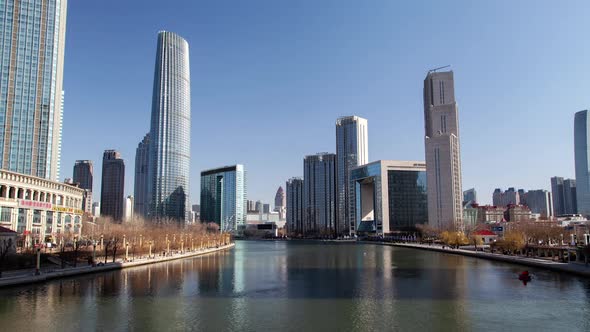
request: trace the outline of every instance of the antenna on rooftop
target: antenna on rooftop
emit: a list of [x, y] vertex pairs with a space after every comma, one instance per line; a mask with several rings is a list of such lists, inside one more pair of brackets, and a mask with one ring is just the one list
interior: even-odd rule
[[447, 66], [444, 66], [432, 69], [428, 71], [428, 75], [429, 74], [433, 72], [435, 72], [442, 69], [450, 67], [450, 65], [445, 65]]

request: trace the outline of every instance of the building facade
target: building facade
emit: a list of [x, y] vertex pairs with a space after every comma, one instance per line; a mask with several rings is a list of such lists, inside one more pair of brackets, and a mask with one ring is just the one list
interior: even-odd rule
[[565, 214], [578, 214], [577, 201], [577, 194], [576, 179], [565, 179], [563, 183], [564, 187], [564, 198], [563, 203], [564, 201]]
[[318, 153], [320, 154], [305, 156], [304, 162], [304, 235], [314, 235], [329, 236], [336, 234], [336, 220], [337, 222], [336, 209], [337, 202], [336, 193], [336, 155], [329, 153]]
[[586, 217], [590, 216], [590, 155], [589, 150], [590, 146], [589, 142], [590, 138], [589, 132], [590, 128], [589, 123], [588, 109], [575, 113], [574, 126], [574, 141], [575, 163], [576, 184], [577, 206], [578, 212]]
[[463, 192], [463, 202], [466, 203], [472, 202], [473, 203], [477, 203], [477, 194], [475, 188], [471, 188]]
[[83, 209], [87, 214], [92, 215], [92, 209], [93, 197], [92, 193], [93, 189], [93, 162], [90, 160], [76, 160], [73, 171], [73, 182], [78, 184], [79, 187], [85, 190], [83, 201]]
[[103, 217], [109, 217], [118, 222], [122, 221], [123, 217], [125, 170], [124, 160], [121, 158], [120, 153], [114, 150], [106, 150], [103, 155], [102, 174], [101, 190], [100, 215]]
[[148, 191], [149, 185], [149, 178], [148, 174], [149, 162], [149, 149], [150, 135], [147, 133], [136, 149], [135, 160], [134, 194], [134, 213], [143, 218], [148, 217], [150, 199]]
[[425, 152], [427, 168], [428, 194], [428, 214], [429, 224], [440, 229], [452, 228], [459, 229], [463, 228], [462, 207], [462, 192], [458, 110], [454, 90], [454, 77], [452, 71], [444, 72], [429, 71], [424, 81], [424, 107], [425, 129]]
[[84, 190], [73, 185], [52, 181], [45, 179], [4, 170], [0, 170], [0, 226], [5, 227], [17, 232], [18, 236], [18, 247], [30, 247], [36, 244], [53, 243], [62, 243], [66, 239], [80, 236], [82, 229], [82, 216], [84, 212], [82, 208]]
[[157, 51], [152, 106], [149, 154], [149, 171], [150, 219], [172, 218], [181, 224], [190, 219], [189, 181], [190, 153], [190, 121], [191, 117], [190, 88], [189, 49], [188, 42], [176, 34], [166, 31], [158, 33]]
[[400, 231], [413, 231], [418, 224], [424, 224], [428, 222], [427, 184], [426, 163], [419, 161], [393, 161], [381, 160], [351, 169], [350, 176], [355, 192], [354, 198], [355, 204], [352, 210], [355, 216], [355, 227], [357, 234], [373, 234], [384, 235]]
[[295, 177], [290, 179], [286, 183], [286, 221], [288, 233], [294, 235], [303, 235], [304, 207], [303, 202], [304, 180], [300, 178]]
[[92, 191], [93, 187], [93, 162], [90, 160], [76, 160], [73, 170], [73, 182], [78, 184], [79, 188], [86, 189]]
[[493, 205], [496, 206], [505, 207], [509, 205], [517, 205], [521, 204], [521, 199], [519, 191], [517, 191], [512, 186], [505, 191], [502, 191], [502, 189], [498, 188], [494, 191], [492, 199], [493, 201]]
[[346, 235], [353, 234], [355, 229], [354, 217], [351, 213], [351, 207], [354, 203], [354, 190], [351, 186], [350, 182], [350, 170], [355, 167], [369, 163], [368, 150], [368, 120], [357, 116], [347, 116], [336, 119], [336, 136], [337, 196], [337, 212], [336, 233], [340, 235]]
[[246, 189], [246, 177], [245, 170], [243, 165], [226, 166], [201, 172], [201, 208], [201, 222], [213, 222], [217, 223], [222, 231], [229, 232], [234, 232], [239, 230], [245, 225], [247, 212], [246, 207], [247, 196]]
[[0, 16], [0, 63], [0, 144], [0, 168], [55, 181], [59, 180], [62, 125], [63, 99], [63, 75], [67, 4], [66, 0], [7, 0], [2, 2]]
[[526, 206], [528, 206], [532, 213], [539, 214], [543, 217], [548, 218], [552, 217], [554, 215], [553, 211], [552, 194], [546, 190], [530, 190], [526, 192], [525, 197]]

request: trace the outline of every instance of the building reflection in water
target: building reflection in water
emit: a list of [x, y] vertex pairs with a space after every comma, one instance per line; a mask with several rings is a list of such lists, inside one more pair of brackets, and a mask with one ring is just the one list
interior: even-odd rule
[[[328, 245], [319, 243], [239, 242], [235, 249], [195, 258], [61, 280], [25, 287], [0, 290], [0, 319], [3, 323], [2, 330], [108, 330], [254, 330], [278, 328], [291, 331], [326, 330], [468, 330], [492, 328], [509, 316], [512, 321], [526, 316], [528, 311], [542, 309], [576, 324], [571, 326], [586, 326], [583, 315], [574, 315], [576, 310], [589, 311], [590, 283], [574, 277], [543, 271], [532, 271], [535, 278], [526, 288], [515, 279], [519, 267], [458, 256], [372, 245]], [[551, 327], [555, 320], [543, 322], [544, 326]], [[523, 309], [527, 303], [535, 304]]]

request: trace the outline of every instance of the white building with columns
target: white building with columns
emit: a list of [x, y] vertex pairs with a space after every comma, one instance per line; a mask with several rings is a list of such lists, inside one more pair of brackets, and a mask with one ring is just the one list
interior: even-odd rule
[[49, 242], [58, 243], [69, 237], [77, 237], [81, 235], [82, 223], [84, 190], [74, 185], [57, 182], [41, 178], [8, 171], [0, 169], [0, 226], [8, 228], [18, 233], [18, 247], [29, 247], [36, 244]]

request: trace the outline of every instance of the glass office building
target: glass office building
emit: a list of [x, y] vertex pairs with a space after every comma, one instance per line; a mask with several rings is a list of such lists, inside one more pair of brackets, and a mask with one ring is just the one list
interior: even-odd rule
[[59, 180], [59, 165], [62, 127], [63, 89], [63, 72], [67, 0], [5, 0], [0, 2], [0, 144], [0, 167], [11, 171], [39, 177], [55, 181]]
[[577, 205], [577, 212], [587, 217], [590, 216], [590, 170], [589, 131], [590, 127], [589, 124], [588, 109], [575, 113], [574, 126], [574, 138], [575, 160], [576, 187]]
[[304, 159], [304, 173], [303, 190], [304, 224], [302, 232], [305, 235], [310, 235], [333, 236], [336, 231], [336, 207], [337, 203], [336, 194], [336, 155], [331, 153], [318, 153], [320, 154], [306, 156]]
[[398, 231], [412, 231], [417, 224], [426, 224], [428, 220], [426, 173], [426, 166], [424, 162], [410, 161], [377, 161], [351, 169], [351, 182], [354, 187], [354, 194], [355, 204], [351, 207], [355, 217], [356, 229], [358, 234], [377, 234], [381, 235], [388, 234]]
[[350, 184], [350, 169], [368, 163], [368, 120], [357, 116], [347, 116], [336, 119], [336, 145], [337, 167], [337, 215], [336, 232], [341, 235], [348, 235], [354, 232], [355, 228], [354, 219], [350, 206], [354, 204], [354, 190]]
[[174, 33], [162, 31], [158, 35], [157, 51], [152, 106], [149, 153], [150, 153], [148, 175], [150, 182], [148, 192], [150, 199], [150, 212], [148, 218], [153, 219], [170, 218], [183, 223], [191, 219], [189, 196], [190, 136], [190, 121], [191, 115], [190, 90], [189, 49], [187, 41]]
[[200, 216], [201, 222], [213, 222], [217, 223], [222, 231], [231, 232], [239, 230], [241, 226], [245, 226], [247, 212], [246, 209], [246, 179], [245, 170], [243, 165], [238, 164], [233, 166], [227, 166], [215, 169], [208, 170], [201, 172], [201, 197]]

